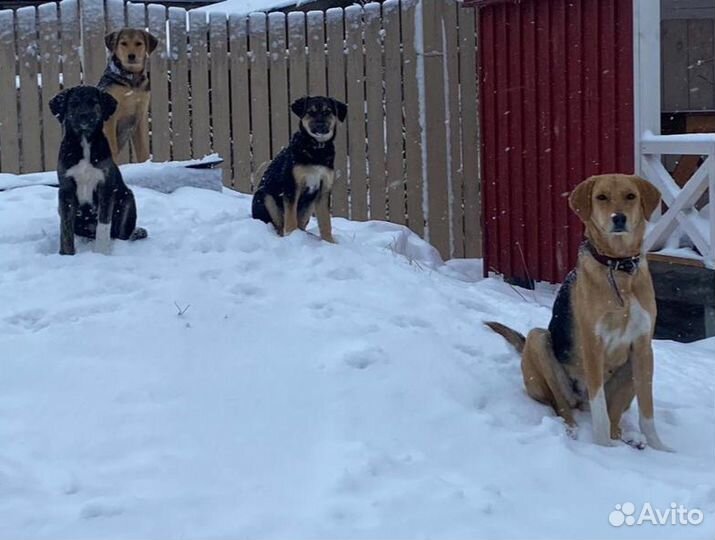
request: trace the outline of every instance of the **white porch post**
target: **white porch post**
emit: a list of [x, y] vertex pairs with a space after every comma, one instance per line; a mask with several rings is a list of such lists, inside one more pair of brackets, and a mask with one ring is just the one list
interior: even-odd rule
[[634, 80], [634, 173], [644, 176], [645, 172], [642, 158], [641, 143], [642, 135], [647, 131], [657, 135], [661, 134], [661, 69], [660, 46], [660, 0], [633, 0], [633, 28]]

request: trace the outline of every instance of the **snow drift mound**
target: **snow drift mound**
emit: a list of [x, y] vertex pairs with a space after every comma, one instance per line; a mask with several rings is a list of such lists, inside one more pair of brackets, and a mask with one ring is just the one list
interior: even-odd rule
[[[624, 538], [710, 538], [715, 532], [713, 340], [689, 346], [657, 343], [656, 410], [662, 436], [677, 454], [592, 446], [588, 415], [581, 412], [579, 437], [571, 440], [550, 410], [528, 399], [522, 388], [518, 357], [500, 338], [482, 327], [480, 321], [497, 318], [522, 330], [548, 322], [550, 294], [520, 296], [497, 280], [474, 281], [479, 265], [464, 263], [443, 264], [432, 248], [400, 226], [333, 220], [338, 246], [299, 231], [284, 239], [249, 217], [249, 197], [183, 187], [169, 196], [136, 187], [140, 224], [149, 230], [149, 240], [133, 243], [115, 242], [110, 257], [95, 254], [84, 244], [76, 257], [57, 256], [56, 190], [34, 186], [0, 194], [0, 538], [217, 537], [305, 538], [607, 538], [615, 533]], [[698, 527], [610, 527], [608, 513], [625, 501], [667, 509], [672, 502], [703, 510], [706, 519]]]

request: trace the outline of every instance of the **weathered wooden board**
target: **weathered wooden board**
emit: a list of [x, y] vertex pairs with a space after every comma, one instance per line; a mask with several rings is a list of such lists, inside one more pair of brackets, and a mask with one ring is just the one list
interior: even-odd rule
[[59, 123], [50, 111], [49, 102], [60, 90], [60, 70], [61, 44], [59, 36], [58, 5], [53, 3], [39, 5], [38, 12], [39, 17], [40, 59], [42, 85], [41, 90], [43, 164], [45, 170], [51, 170], [56, 168], [58, 152], [61, 136], [61, 128]]
[[183, 160], [191, 158], [191, 136], [189, 98], [189, 70], [187, 44], [186, 11], [179, 8], [169, 8], [169, 20], [170, 42], [169, 61], [171, 76], [170, 84], [171, 106], [171, 128], [172, 160]]
[[286, 56], [287, 43], [286, 34], [286, 18], [284, 13], [277, 12], [269, 14], [269, 44], [270, 64], [271, 130], [271, 158], [279, 153], [281, 149], [288, 145], [290, 135], [289, 116], [290, 112], [288, 100], [288, 75], [287, 70], [288, 64]]
[[190, 74], [191, 97], [190, 101], [191, 113], [192, 147], [193, 157], [202, 157], [211, 152], [210, 115], [210, 100], [208, 74], [208, 23], [205, 13], [194, 11], [189, 12]]
[[41, 116], [38, 83], [38, 77], [39, 71], [36, 18], [36, 7], [24, 7], [17, 10], [17, 51], [19, 70], [20, 92], [20, 129], [21, 151], [21, 172], [35, 172], [43, 170], [41, 136]]
[[[289, 59], [289, 83], [290, 103], [292, 103], [297, 99], [306, 96], [308, 91], [307, 82], [308, 82], [307, 71], [306, 32], [306, 17], [304, 12], [295, 11], [288, 14], [288, 37]], [[291, 133], [297, 130], [299, 119], [294, 114], [289, 114], [289, 124]]]
[[463, 190], [464, 204], [464, 234], [465, 256], [469, 258], [482, 257], [482, 223], [481, 178], [478, 156], [480, 151], [477, 84], [475, 71], [476, 61], [476, 23], [474, 10], [459, 10], [459, 47], [460, 61], [459, 68], [461, 109], [460, 113], [461, 133]]
[[10, 173], [20, 173], [20, 149], [19, 144], [16, 75], [16, 56], [14, 22], [14, 13], [10, 10], [2, 10], [0, 14], [0, 171]]
[[423, 205], [423, 176], [425, 172], [423, 168], [422, 110], [420, 106], [420, 100], [425, 98], [420, 96], [418, 81], [417, 52], [415, 46], [415, 2], [406, 2], [401, 5], [402, 9], [401, 26], [404, 46], [403, 53], [403, 77], [405, 144], [405, 158], [406, 164], [405, 171], [407, 198], [407, 223], [410, 229], [420, 235], [424, 235], [425, 223], [425, 213]]
[[151, 135], [151, 152], [153, 161], [161, 162], [170, 160], [170, 144], [171, 138], [169, 116], [169, 94], [167, 74], [168, 67], [167, 56], [167, 35], [166, 30], [167, 16], [165, 7], [151, 3], [148, 7], [148, 31], [158, 39], [158, 45], [150, 57], [151, 97], [150, 111]]
[[245, 193], [251, 193], [251, 149], [250, 126], [249, 76], [248, 37], [247, 18], [237, 15], [232, 15], [229, 19], [229, 33], [231, 56], [231, 112], [233, 143], [233, 187]]
[[229, 84], [228, 38], [227, 29], [228, 22], [226, 16], [220, 13], [211, 13], [209, 25], [210, 35], [210, 71], [212, 118], [212, 141], [213, 151], [218, 153], [224, 160], [222, 167], [224, 171], [224, 185], [231, 187], [232, 177], [231, 165]]
[[363, 27], [362, 16], [362, 8], [354, 5], [345, 9], [346, 60], [348, 118], [348, 149], [350, 170], [349, 181], [350, 218], [354, 220], [366, 220], [368, 216], [367, 189], [366, 154], [365, 100], [363, 43], [362, 36]]
[[385, 220], [387, 215], [386, 198], [385, 137], [384, 95], [383, 90], [383, 57], [381, 11], [379, 3], [370, 3], [365, 6], [364, 17], [365, 23], [364, 36], [365, 58], [365, 78], [367, 110], [367, 141], [369, 189], [369, 218], [376, 220]]
[[266, 14], [255, 13], [250, 15], [249, 24], [249, 41], [252, 61], [250, 74], [251, 78], [251, 100], [252, 140], [254, 187], [258, 184], [263, 172], [270, 161], [270, 123], [269, 86], [267, 36]]
[[[346, 103], [346, 83], [344, 33], [344, 12], [342, 8], [332, 8], [326, 13], [327, 25], [327, 66], [328, 70], [327, 89], [327, 95]], [[347, 161], [347, 126], [340, 124], [334, 142], [336, 150], [335, 164], [336, 176], [332, 194], [332, 212], [334, 216], [349, 217], [348, 194], [348, 185], [349, 179]]]
[[386, 167], [388, 199], [388, 216], [390, 221], [400, 224], [406, 224], [406, 199], [404, 147], [403, 128], [403, 112], [401, 51], [400, 28], [400, 5], [398, 0], [387, 0], [382, 7], [384, 34], [384, 59], [385, 65], [384, 76], [385, 98], [384, 102], [386, 130], [385, 134], [387, 163]]

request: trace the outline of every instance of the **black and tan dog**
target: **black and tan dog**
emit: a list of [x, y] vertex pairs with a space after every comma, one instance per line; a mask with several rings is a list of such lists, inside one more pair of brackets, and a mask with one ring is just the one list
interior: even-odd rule
[[339, 101], [325, 97], [305, 97], [297, 100], [291, 105], [291, 109], [300, 119], [299, 130], [293, 135], [289, 145], [276, 156], [267, 168], [253, 197], [252, 206], [252, 217], [272, 224], [280, 235], [288, 235], [296, 229], [305, 229], [314, 211], [317, 217], [321, 239], [334, 243], [331, 226], [330, 211], [330, 195], [335, 176], [334, 166], [335, 150], [333, 142], [338, 121], [343, 122], [347, 113], [347, 106]]
[[125, 28], [105, 35], [105, 43], [111, 54], [111, 58], [105, 71], [97, 86], [112, 95], [117, 103], [116, 112], [106, 121], [104, 131], [109, 143], [115, 162], [119, 153], [130, 138], [137, 162], [145, 162], [150, 158], [148, 115], [150, 99], [150, 86], [147, 74], [149, 56], [157, 46], [158, 40], [146, 31], [139, 29]]
[[653, 352], [651, 343], [656, 315], [655, 295], [647, 263], [641, 252], [646, 223], [660, 201], [659, 191], [645, 180], [635, 176], [612, 174], [592, 177], [578, 185], [569, 198], [570, 205], [585, 225], [586, 240], [580, 252], [576, 269], [569, 274], [558, 292], [548, 330], [539, 328], [531, 330], [526, 337], [499, 323], [485, 323], [508, 340], [522, 355], [522, 373], [527, 392], [532, 398], [550, 405], [571, 426], [575, 425], [571, 409], [586, 403], [590, 405], [594, 441], [602, 445], [611, 445], [613, 439], [624, 438], [628, 443], [642, 447], [640, 436], [623, 435], [620, 426], [621, 417], [636, 396], [638, 401], [640, 430], [648, 445], [658, 450], [669, 450], [661, 441], [655, 428], [652, 387], [653, 375]]
[[106, 254], [110, 252], [110, 238], [133, 240], [147, 237], [146, 229], [136, 227], [137, 214], [135, 201], [132, 191], [125, 185], [120, 172], [113, 160], [108, 142], [103, 132], [104, 123], [115, 111], [117, 104], [112, 96], [94, 87], [80, 86], [62, 91], [50, 101], [50, 109], [63, 126], [63, 135], [58, 158], [60, 235], [60, 254], [72, 256], [75, 252], [74, 235], [95, 239], [95, 251]]

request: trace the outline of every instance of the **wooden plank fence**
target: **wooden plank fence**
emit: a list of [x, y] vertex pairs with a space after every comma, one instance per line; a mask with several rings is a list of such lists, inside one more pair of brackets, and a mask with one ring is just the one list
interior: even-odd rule
[[[61, 132], [46, 103], [60, 88], [98, 82], [107, 62], [103, 35], [124, 26], [143, 27], [158, 37], [159, 44], [151, 59], [151, 148], [153, 161], [199, 157], [215, 151], [224, 158], [225, 186], [251, 193], [268, 161], [284, 147], [299, 123], [290, 111], [290, 102], [308, 93], [329, 95], [348, 103], [348, 117], [335, 140], [337, 177], [333, 200], [334, 215], [358, 220], [379, 219], [406, 225], [436, 246], [444, 257], [481, 257], [481, 209], [478, 164], [475, 12], [452, 0], [397, 0], [321, 11], [223, 16], [155, 5], [126, 3], [122, 0], [65, 0], [40, 6], [0, 11], [0, 172], [23, 173], [54, 169]], [[133, 155], [127, 148], [120, 157], [121, 162], [131, 161]]]

